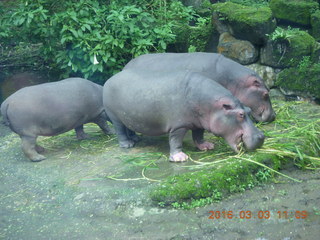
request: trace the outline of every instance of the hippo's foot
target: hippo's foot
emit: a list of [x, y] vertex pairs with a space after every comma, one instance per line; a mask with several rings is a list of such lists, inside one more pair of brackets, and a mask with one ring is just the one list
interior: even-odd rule
[[45, 152], [45, 148], [41, 147], [43, 146], [37, 145], [36, 144], [35, 149], [38, 153], [42, 153]]
[[83, 140], [89, 138], [89, 135], [83, 132], [77, 132], [76, 136], [78, 140]]
[[198, 149], [203, 151], [206, 150], [210, 150], [214, 148], [214, 144], [209, 142], [205, 142], [201, 143], [196, 143], [196, 145]]
[[122, 148], [132, 148], [134, 146], [135, 142], [132, 140], [128, 140], [130, 139], [126, 140], [119, 141], [119, 146]]
[[183, 162], [187, 161], [188, 157], [188, 155], [186, 155], [186, 154], [182, 152], [178, 152], [178, 153], [171, 155], [170, 156], [170, 160], [168, 161], [173, 162]]
[[30, 160], [33, 162], [39, 162], [46, 159], [47, 158], [42, 155], [38, 154], [37, 155], [29, 156]]

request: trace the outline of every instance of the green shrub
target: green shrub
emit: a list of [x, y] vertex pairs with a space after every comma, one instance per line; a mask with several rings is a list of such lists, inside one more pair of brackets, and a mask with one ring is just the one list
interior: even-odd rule
[[43, 56], [55, 67], [64, 69], [64, 77], [71, 75], [77, 75], [87, 78], [97, 76], [103, 79], [120, 70], [127, 61], [134, 57], [144, 53], [153, 52], [162, 52], [166, 50], [168, 44], [175, 41], [174, 26], [182, 23], [187, 24], [194, 18], [195, 14], [192, 8], [183, 6], [181, 2], [174, 0], [169, 1], [159, 0], [150, 1], [142, 0], [129, 1], [125, 0], [105, 2], [97, 0], [61, 1], [48, 1], [40, 0], [36, 1], [20, 1], [20, 4], [9, 13], [0, 16], [0, 30], [5, 29], [0, 35], [3, 41], [14, 42], [43, 43]]

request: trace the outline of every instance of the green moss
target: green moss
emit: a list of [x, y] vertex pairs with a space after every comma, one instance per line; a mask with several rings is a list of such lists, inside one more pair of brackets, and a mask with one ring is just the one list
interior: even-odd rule
[[310, 25], [310, 16], [315, 10], [319, 8], [319, 4], [315, 1], [311, 0], [271, 0], [269, 5], [272, 10], [274, 16], [279, 19], [289, 21], [300, 24], [305, 25]]
[[[155, 201], [164, 203], [169, 205], [175, 202], [180, 204], [187, 201], [209, 197], [215, 200], [219, 200], [221, 198], [226, 196], [231, 193], [240, 192], [251, 187], [259, 182], [258, 177], [256, 176], [261, 168], [257, 165], [252, 163], [237, 159], [229, 159], [231, 160], [220, 169], [210, 168], [194, 172], [190, 172], [175, 176], [169, 178], [151, 193], [151, 198]], [[257, 161], [264, 161], [273, 157], [268, 154], [263, 154]]]
[[277, 86], [281, 87], [287, 91], [291, 91], [297, 94], [313, 96], [313, 97], [320, 98], [320, 63], [313, 63], [309, 61], [304, 58], [300, 63], [298, 67], [290, 68], [284, 70], [280, 72], [276, 84]]
[[272, 13], [270, 8], [266, 6], [256, 7], [252, 7], [246, 6], [239, 4], [230, 2], [227, 2], [223, 3], [213, 4], [213, 10], [217, 12], [222, 16], [220, 17], [224, 17], [231, 21], [240, 21], [247, 24], [251, 26], [255, 26], [262, 23], [266, 22], [270, 20], [272, 16]]
[[213, 4], [213, 11], [217, 13], [221, 21], [227, 24], [231, 27], [233, 31], [233, 35], [238, 38], [250, 41], [256, 44], [261, 44], [264, 42], [266, 34], [273, 32], [276, 26], [273, 20], [271, 9], [267, 6], [246, 6], [230, 2], [221, 3]]
[[311, 15], [311, 20], [312, 32], [312, 36], [318, 41], [320, 41], [320, 10], [317, 10], [316, 12]]
[[[302, 168], [319, 165], [320, 143], [320, 118], [319, 107], [309, 110], [303, 107], [303, 103], [288, 103], [278, 102], [273, 104], [277, 114], [277, 119], [273, 124], [263, 125], [260, 126], [264, 131], [266, 138], [263, 148], [259, 149], [254, 152], [250, 152], [238, 155], [229, 154], [225, 155], [216, 152], [211, 155], [211, 162], [200, 160], [195, 162], [201, 167], [200, 170], [181, 174], [174, 176], [168, 178], [151, 191], [150, 195], [153, 200], [163, 206], [170, 206], [187, 209], [199, 206], [202, 206], [225, 197], [235, 192], [241, 192], [251, 188], [260, 183], [268, 181], [273, 175], [274, 170], [278, 170], [289, 162], [293, 163]], [[225, 151], [225, 149], [221, 149], [216, 146], [217, 151]], [[307, 114], [309, 118], [303, 117]]]

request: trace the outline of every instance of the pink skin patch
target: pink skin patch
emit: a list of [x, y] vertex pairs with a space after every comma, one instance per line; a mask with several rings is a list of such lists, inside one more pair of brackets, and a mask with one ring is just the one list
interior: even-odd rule
[[172, 155], [170, 155], [170, 162], [184, 162], [188, 159], [188, 155], [184, 154], [186, 153], [180, 152]]
[[214, 148], [214, 144], [209, 142], [204, 142], [200, 144], [196, 143], [195, 144], [199, 150], [203, 150], [202, 151], [206, 150], [210, 150]]

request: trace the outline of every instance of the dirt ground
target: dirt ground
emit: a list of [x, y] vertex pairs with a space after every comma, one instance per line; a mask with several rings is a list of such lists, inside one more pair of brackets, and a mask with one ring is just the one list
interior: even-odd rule
[[[138, 155], [144, 152], [160, 151], [167, 155], [167, 137], [144, 138], [135, 148], [128, 150], [119, 150], [115, 137], [104, 136], [98, 128], [85, 128], [91, 139], [78, 142], [73, 131], [57, 137], [39, 139], [40, 143], [47, 148], [45, 155], [48, 159], [36, 164], [26, 159], [21, 151], [19, 137], [1, 124], [0, 129], [0, 239], [23, 239], [27, 240], [48, 239], [76, 239], [193, 239], [220, 239], [291, 240], [298, 239], [319, 240], [320, 230], [320, 171], [305, 171], [289, 166], [282, 172], [303, 182], [299, 183], [280, 177], [274, 182], [231, 196], [217, 203], [191, 210], [178, 210], [158, 207], [149, 199], [148, 192], [158, 183], [141, 179], [141, 165], [126, 160], [126, 156]], [[166, 159], [160, 156], [156, 161], [159, 169], [144, 172], [148, 177], [158, 179], [181, 171], [183, 164], [168, 163]], [[126, 178], [127, 181], [113, 180], [105, 176]], [[103, 151], [97, 147], [98, 143], [104, 144]], [[225, 212], [232, 213], [229, 219]], [[209, 216], [218, 217], [211, 220]], [[209, 211], [216, 211], [214, 215]]]

